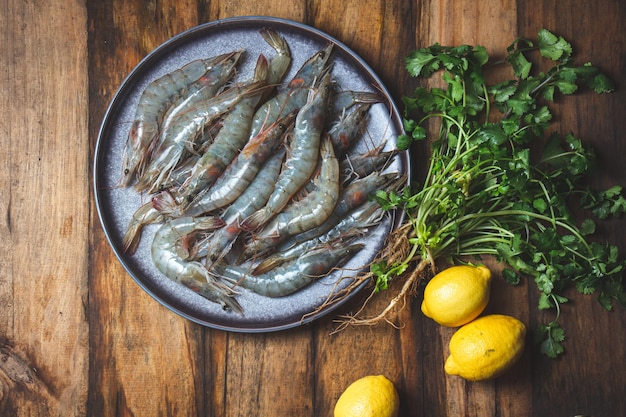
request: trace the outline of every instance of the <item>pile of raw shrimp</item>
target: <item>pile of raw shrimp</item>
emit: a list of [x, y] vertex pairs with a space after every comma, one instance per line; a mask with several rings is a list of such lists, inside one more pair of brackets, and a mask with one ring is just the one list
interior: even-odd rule
[[242, 312], [237, 296], [242, 288], [270, 297], [289, 295], [339, 267], [364, 247], [357, 239], [381, 223], [384, 213], [369, 197], [379, 190], [398, 189], [406, 183], [406, 177], [399, 173], [385, 173], [384, 169], [395, 153], [379, 147], [363, 154], [350, 154], [351, 147], [363, 136], [371, 105], [382, 100], [378, 93], [341, 90], [332, 77], [331, 44], [309, 57], [291, 80], [284, 80], [293, 59], [286, 40], [273, 29], [262, 29], [259, 34], [276, 51], [271, 60], [260, 54], [249, 80], [236, 70], [244, 50], [194, 61], [151, 82], [140, 95], [122, 160], [124, 186], [134, 188], [147, 201], [135, 212], [124, 237], [124, 250], [130, 254], [135, 253], [144, 225], [159, 224], [151, 245], [152, 261], [162, 274], [227, 309]]

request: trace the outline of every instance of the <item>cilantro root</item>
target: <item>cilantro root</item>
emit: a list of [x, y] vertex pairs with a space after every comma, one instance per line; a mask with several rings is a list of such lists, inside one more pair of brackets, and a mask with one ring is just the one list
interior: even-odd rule
[[[355, 315], [344, 317], [340, 329], [350, 325], [371, 325], [390, 320], [399, 310], [439, 259], [456, 262], [472, 257], [490, 256], [506, 265], [502, 276], [512, 285], [518, 284], [524, 278], [534, 283], [540, 293], [538, 309], [555, 309], [557, 319], [537, 329], [542, 352], [554, 358], [563, 352], [564, 331], [559, 324], [560, 305], [569, 301], [562, 295], [567, 288], [573, 287], [583, 294], [597, 293], [601, 305], [610, 311], [613, 301], [626, 305], [623, 277], [625, 263], [615, 246], [590, 240], [595, 228], [594, 217], [602, 219], [626, 212], [626, 200], [619, 185], [603, 191], [593, 190], [584, 185], [584, 180], [595, 168], [594, 151], [572, 134], [546, 133], [553, 119], [549, 105], [559, 97], [572, 94], [584, 86], [599, 94], [613, 91], [612, 83], [599, 69], [588, 63], [574, 64], [571, 44], [543, 28], [535, 40], [519, 38], [510, 45], [502, 62], [492, 64], [484, 47], [467, 45], [448, 47], [437, 44], [414, 51], [406, 57], [406, 69], [411, 76], [427, 78], [440, 73], [445, 87], [419, 87], [404, 98], [404, 133], [397, 138], [397, 148], [407, 149], [415, 142], [429, 140], [429, 164], [424, 179], [400, 192], [377, 193], [374, 197], [384, 209], [404, 209], [405, 221], [391, 236], [370, 269], [341, 292], [331, 296], [328, 302], [334, 302], [369, 281], [374, 283], [371, 295], [364, 305], [378, 292], [386, 290], [392, 280], [405, 279], [398, 293], [380, 313], [370, 318], [361, 318], [362, 308]], [[490, 65], [509, 65], [513, 78], [494, 84], [489, 83], [484, 69]], [[535, 54], [554, 65], [545, 72], [536, 71], [531, 58]]]

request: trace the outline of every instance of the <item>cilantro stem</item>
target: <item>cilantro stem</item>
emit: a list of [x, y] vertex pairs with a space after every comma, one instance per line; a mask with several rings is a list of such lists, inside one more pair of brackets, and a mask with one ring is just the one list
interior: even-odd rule
[[[572, 94], [583, 82], [598, 92], [612, 92], [612, 84], [598, 69], [588, 64], [576, 68], [571, 61], [571, 44], [542, 28], [536, 42], [518, 37], [508, 49], [504, 62], [511, 65], [515, 78], [490, 85], [482, 68], [489, 60], [485, 48], [478, 46], [445, 47], [438, 44], [415, 51], [407, 57], [406, 65], [410, 75], [429, 77], [438, 72], [447, 87], [417, 88], [411, 96], [402, 97], [408, 111], [421, 112], [415, 119], [405, 114], [406, 135], [402, 135], [402, 146], [408, 146], [410, 140], [423, 140], [430, 129], [434, 134], [429, 143], [429, 165], [420, 187], [382, 202], [389, 207], [403, 206], [406, 215], [403, 233], [386, 253], [392, 262], [378, 262], [375, 274], [386, 282], [392, 275], [401, 276], [413, 262], [419, 261], [407, 280], [415, 280], [416, 271], [421, 274], [427, 262], [433, 265], [438, 258], [455, 259], [461, 256], [494, 256], [508, 265], [507, 281], [517, 282], [522, 274], [533, 278], [540, 293], [540, 309], [556, 307], [556, 320], [543, 327], [544, 353], [555, 356], [561, 353], [564, 333], [557, 323], [561, 311], [560, 304], [568, 300], [555, 293], [572, 284], [583, 293], [599, 292], [599, 301], [609, 310], [613, 298], [626, 305], [626, 295], [621, 274], [626, 268], [626, 261], [618, 257], [617, 248], [588, 241], [586, 236], [595, 228], [588, 218], [579, 227], [572, 218], [569, 197], [581, 194], [581, 205], [575, 208], [608, 214], [626, 213], [626, 200], [621, 194], [621, 187], [601, 192], [591, 192], [581, 181], [589, 171], [593, 154], [583, 147], [581, 141], [569, 134], [563, 138], [555, 134], [545, 137], [552, 115], [546, 103], [553, 101], [555, 93]], [[539, 49], [541, 59], [549, 60], [555, 64], [546, 72], [533, 71], [534, 65], [525, 54]]]

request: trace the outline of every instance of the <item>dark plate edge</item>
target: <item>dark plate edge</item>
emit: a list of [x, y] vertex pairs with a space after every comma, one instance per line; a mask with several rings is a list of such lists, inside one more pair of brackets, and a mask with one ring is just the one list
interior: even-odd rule
[[[279, 331], [306, 325], [334, 311], [347, 303], [362, 290], [366, 283], [362, 284], [357, 290], [344, 299], [320, 311], [299, 320], [287, 320], [283, 323], [272, 326], [250, 326], [242, 327], [228, 326], [198, 318], [185, 312], [169, 303], [160, 295], [151, 290], [130, 268], [124, 260], [116, 242], [112, 239], [106, 217], [102, 209], [99, 180], [102, 139], [108, 128], [111, 116], [117, 110], [129, 84], [154, 60], [167, 53], [180, 42], [202, 35], [208, 30], [218, 30], [220, 26], [229, 27], [234, 25], [243, 26], [270, 26], [285, 27], [312, 34], [327, 42], [331, 42], [353, 61], [359, 65], [361, 69], [376, 85], [387, 99], [386, 105], [390, 111], [390, 119], [397, 129], [402, 132], [403, 126], [399, 111], [386, 87], [372, 68], [358, 55], [344, 44], [327, 34], [313, 27], [297, 22], [285, 19], [262, 16], [243, 16], [222, 19], [206, 23], [184, 31], [161, 44], [142, 59], [125, 78], [118, 88], [105, 112], [98, 134], [94, 154], [93, 175], [95, 204], [102, 229], [109, 244], [115, 255], [127, 273], [145, 292], [159, 303], [171, 311], [191, 321], [203, 326], [219, 330], [242, 333], [261, 333]], [[407, 176], [407, 186], [410, 182], [411, 176], [411, 168], [409, 151], [398, 153]], [[401, 225], [404, 219], [404, 211], [395, 211], [391, 227], [392, 230]]]

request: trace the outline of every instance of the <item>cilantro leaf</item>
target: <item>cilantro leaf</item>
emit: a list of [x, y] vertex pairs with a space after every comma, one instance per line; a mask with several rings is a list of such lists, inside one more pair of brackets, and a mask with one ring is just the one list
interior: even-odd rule
[[520, 50], [509, 53], [505, 59], [511, 64], [515, 76], [525, 80], [529, 75], [532, 68], [532, 64]]
[[555, 35], [546, 29], [541, 29], [538, 34], [537, 42], [541, 55], [554, 61], [558, 60], [565, 61], [570, 58], [572, 51], [572, 47], [564, 38]]
[[603, 191], [599, 191], [588, 189], [586, 189], [581, 199], [581, 204], [582, 208], [589, 210], [600, 219], [605, 219], [611, 216], [618, 216], [626, 212], [626, 198], [622, 195], [622, 186], [613, 186]]
[[544, 354], [551, 358], [556, 358], [564, 352], [564, 348], [562, 342], [565, 341], [565, 333], [561, 326], [556, 322], [552, 322], [548, 324], [541, 324], [538, 329], [536, 335], [536, 339], [540, 345], [540, 351]]
[[539, 292], [537, 308], [541, 310], [556, 310], [557, 319], [538, 328], [542, 352], [551, 357], [562, 355], [565, 333], [558, 323], [560, 306], [569, 300], [562, 295], [570, 286], [585, 294], [598, 294], [598, 302], [608, 310], [615, 301], [626, 305], [626, 293], [622, 276], [626, 264], [614, 246], [588, 240], [596, 231], [596, 223], [587, 213], [602, 219], [626, 212], [626, 199], [619, 185], [603, 191], [590, 190], [585, 179], [595, 166], [595, 153], [572, 133], [561, 134], [552, 129], [553, 115], [548, 103], [577, 92], [583, 85], [599, 93], [613, 92], [613, 84], [599, 69], [589, 64], [577, 65], [572, 61], [572, 45], [562, 37], [542, 28], [535, 39], [518, 38], [507, 48], [505, 59], [497, 63], [511, 68], [514, 78], [493, 83], [484, 68], [490, 59], [483, 46], [444, 46], [437, 44], [417, 50], [407, 56], [406, 67], [411, 76], [429, 77], [437, 73], [441, 77], [436, 87], [419, 87], [403, 99], [405, 110], [403, 123], [405, 132], [397, 138], [398, 149], [407, 149], [415, 141], [424, 141], [434, 129], [436, 135], [428, 141], [430, 164], [420, 185], [399, 193], [381, 191], [372, 196], [385, 209], [403, 207], [410, 225], [404, 237], [411, 247], [408, 253], [389, 254], [389, 258], [372, 265], [371, 272], [376, 278], [377, 290], [385, 289], [391, 279], [404, 273], [413, 261], [432, 263], [438, 258], [455, 259], [465, 256], [492, 255], [505, 265], [501, 276], [512, 285], [518, 285], [524, 277]]
[[413, 52], [407, 56], [405, 64], [408, 72], [411, 76], [416, 77], [421, 76], [428, 77], [440, 68], [440, 63], [435, 58], [435, 56], [426, 49], [422, 48]]

